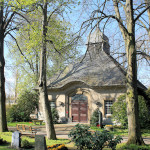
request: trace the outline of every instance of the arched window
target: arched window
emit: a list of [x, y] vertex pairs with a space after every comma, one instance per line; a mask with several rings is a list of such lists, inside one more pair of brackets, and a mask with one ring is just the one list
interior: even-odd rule
[[73, 101], [76, 100], [82, 100], [86, 101], [87, 99], [87, 97], [85, 95], [81, 94], [77, 94], [71, 97], [72, 102]]

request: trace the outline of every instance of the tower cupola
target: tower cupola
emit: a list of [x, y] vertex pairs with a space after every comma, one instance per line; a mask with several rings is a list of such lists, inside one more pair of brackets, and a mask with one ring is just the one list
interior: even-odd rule
[[104, 51], [108, 54], [110, 54], [110, 49], [109, 40], [107, 36], [100, 31], [99, 27], [96, 27], [95, 31], [88, 36], [86, 45], [88, 46], [88, 50], [91, 55], [95, 55], [96, 57], [97, 53], [98, 55], [100, 51]]

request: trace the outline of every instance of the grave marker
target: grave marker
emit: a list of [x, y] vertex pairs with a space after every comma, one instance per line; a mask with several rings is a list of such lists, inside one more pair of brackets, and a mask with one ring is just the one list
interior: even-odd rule
[[43, 135], [36, 135], [35, 138], [35, 150], [46, 150], [46, 145], [45, 136]]
[[21, 140], [20, 136], [21, 138], [21, 133], [18, 131], [14, 131], [16, 132], [12, 133], [12, 139], [11, 146], [18, 149], [21, 147]]

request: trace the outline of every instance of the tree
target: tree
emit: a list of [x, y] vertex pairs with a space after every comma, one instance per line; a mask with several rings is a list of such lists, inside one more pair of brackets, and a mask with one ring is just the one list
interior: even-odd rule
[[53, 2], [49, 2], [48, 0], [44, 0], [40, 5], [40, 8], [42, 12], [42, 44], [40, 60], [40, 69], [39, 84], [39, 88], [40, 100], [43, 108], [43, 112], [45, 117], [45, 121], [47, 134], [47, 138], [50, 139], [56, 139], [56, 136], [54, 126], [53, 124], [51, 111], [48, 99], [47, 86], [47, 79], [46, 75], [47, 69], [47, 43], [49, 42], [53, 44], [53, 41], [49, 41], [47, 37], [48, 31], [48, 24], [49, 20], [54, 13], [59, 12], [59, 14], [63, 12], [64, 11], [64, 7], [67, 7], [70, 2], [69, 0], [63, 1], [58, 1], [56, 2], [54, 1], [56, 7], [53, 12], [49, 14], [48, 11], [49, 13], [50, 6], [52, 6]]
[[[103, 1], [102, 5], [98, 9], [93, 11], [91, 18], [83, 23], [82, 28], [88, 27], [90, 24], [94, 23], [95, 20], [97, 20], [97, 24], [101, 23], [101, 27], [103, 25], [104, 29], [107, 26], [105, 25], [111, 21], [108, 20], [115, 21], [116, 21], [121, 32], [125, 45], [125, 46], [127, 61], [128, 67], [127, 65], [126, 82], [126, 89], [127, 87], [126, 96], [127, 107], [128, 123], [128, 128], [129, 132], [128, 137], [128, 144], [138, 144], [140, 145], [144, 143], [141, 134], [140, 130], [138, 112], [139, 112], [138, 108], [137, 79], [137, 56], [135, 36], [135, 28], [136, 23], [139, 19], [150, 7], [148, 6], [144, 3], [136, 2], [132, 0], [125, 0], [127, 1], [121, 0], [114, 0], [110, 1]], [[110, 8], [108, 4], [114, 5], [113, 6], [113, 8]], [[108, 11], [108, 6], [111, 11]], [[97, 26], [96, 24], [94, 27]], [[100, 14], [100, 16], [97, 15]]]
[[5, 64], [4, 53], [4, 39], [9, 32], [13, 30], [13, 29], [12, 25], [11, 27], [9, 26], [15, 14], [15, 12], [10, 12], [10, 8], [7, 6], [8, 2], [4, 2], [4, 0], [0, 0], [0, 132], [3, 132], [8, 130], [7, 128], [6, 115], [5, 100], [6, 102], [5, 89], [5, 85], [4, 68]]
[[[52, 120], [51, 110], [49, 104], [47, 92], [46, 82], [47, 78], [46, 75], [47, 69], [46, 71], [47, 63], [47, 45], [49, 42], [60, 55], [60, 51], [57, 50], [55, 46], [53, 41], [48, 38], [48, 24], [50, 20], [54, 14], [58, 14], [58, 15], [62, 16], [63, 12], [64, 12], [66, 7], [68, 7], [68, 3], [69, 4], [73, 2], [69, 0], [63, 1], [50, 1], [46, 0], [40, 1], [34, 0], [36, 1], [25, 1], [27, 0], [15, 1], [15, 0], [11, 3], [16, 5], [24, 12], [30, 12], [33, 10], [39, 10], [37, 11], [41, 12], [41, 19], [42, 23], [41, 36], [42, 40], [41, 45], [40, 67], [39, 72], [40, 72], [39, 81], [39, 86], [40, 100], [42, 104], [45, 118], [46, 125], [47, 137], [52, 139], [56, 139], [56, 136]], [[28, 20], [25, 15], [20, 15], [24, 18], [28, 21]], [[24, 11], [28, 8], [29, 8], [28, 11]], [[13, 36], [11, 37], [14, 39], [15, 39]], [[51, 10], [53, 11], [48, 11]]]
[[46, 63], [47, 59], [46, 61], [47, 45], [47, 29], [48, 23], [47, 10], [48, 2], [47, 0], [43, 2], [42, 10], [43, 12], [43, 25], [42, 42], [42, 47], [40, 61], [40, 69], [39, 86], [40, 100], [41, 100], [43, 108], [43, 112], [44, 112], [46, 126], [47, 136], [48, 139], [56, 139], [56, 135], [52, 119], [51, 111], [50, 106], [48, 100], [47, 88], [46, 75]]
[[14, 36], [11, 33], [11, 31], [13, 31], [17, 29], [18, 28], [18, 24], [21, 24], [20, 19], [18, 23], [17, 20], [18, 19], [14, 20], [14, 17], [19, 16], [23, 17], [25, 19], [20, 13], [19, 15], [19, 11], [23, 10], [24, 6], [27, 5], [31, 4], [31, 7], [35, 2], [34, 0], [30, 1], [24, 1], [6, 0], [0, 0], [0, 131], [3, 132], [8, 130], [7, 128], [6, 115], [5, 100], [6, 102], [5, 89], [5, 84], [4, 69], [5, 65], [4, 52], [4, 40], [8, 34], [9, 35], [12, 37]]
[[[20, 93], [26, 89], [31, 89], [36, 88], [34, 87], [38, 85], [39, 71], [39, 66], [40, 62], [39, 59], [42, 41], [42, 37], [41, 35], [42, 31], [41, 29], [42, 25], [41, 20], [41, 12], [37, 10], [32, 11], [34, 12], [28, 13], [27, 17], [30, 22], [30, 24], [27, 23], [29, 22], [24, 22], [23, 25], [16, 34], [16, 37], [13, 44], [11, 40], [10, 46], [10, 50], [11, 54], [10, 57], [14, 60], [14, 64], [19, 69], [19, 73], [17, 70], [17, 77], [19, 82], [17, 82], [17, 89], [18, 93]], [[53, 41], [53, 45], [52, 43], [48, 43], [47, 48], [47, 78], [49, 79], [52, 75], [61, 70], [66, 66], [66, 64], [75, 58], [77, 54], [77, 51], [74, 45], [74, 43], [70, 44], [71, 39], [72, 37], [72, 33], [71, 33], [69, 28], [70, 24], [68, 22], [60, 20], [60, 19], [57, 15], [53, 15], [50, 20], [49, 20], [47, 29], [48, 29], [47, 39], [50, 41]]]

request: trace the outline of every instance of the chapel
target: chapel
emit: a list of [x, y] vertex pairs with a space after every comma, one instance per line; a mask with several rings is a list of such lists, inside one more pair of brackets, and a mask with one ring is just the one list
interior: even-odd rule
[[[91, 117], [94, 111], [98, 108], [102, 115], [102, 124], [112, 124], [112, 118], [111, 120], [112, 113], [111, 108], [112, 104], [116, 101], [119, 96], [126, 93], [126, 84], [125, 86], [126, 78], [126, 71], [122, 67], [110, 54], [110, 49], [109, 40], [107, 36], [102, 33], [98, 27], [97, 27], [93, 33], [88, 36], [86, 45], [87, 47], [87, 51], [85, 55], [77, 62], [69, 65], [61, 72], [52, 77], [48, 82], [47, 87], [48, 92], [48, 96], [50, 103], [51, 107], [55, 107], [59, 114], [60, 122], [65, 123], [90, 123]], [[145, 89], [145, 86], [138, 82], [138, 88]], [[41, 105], [39, 108], [40, 113], [39, 118], [43, 118]]]

